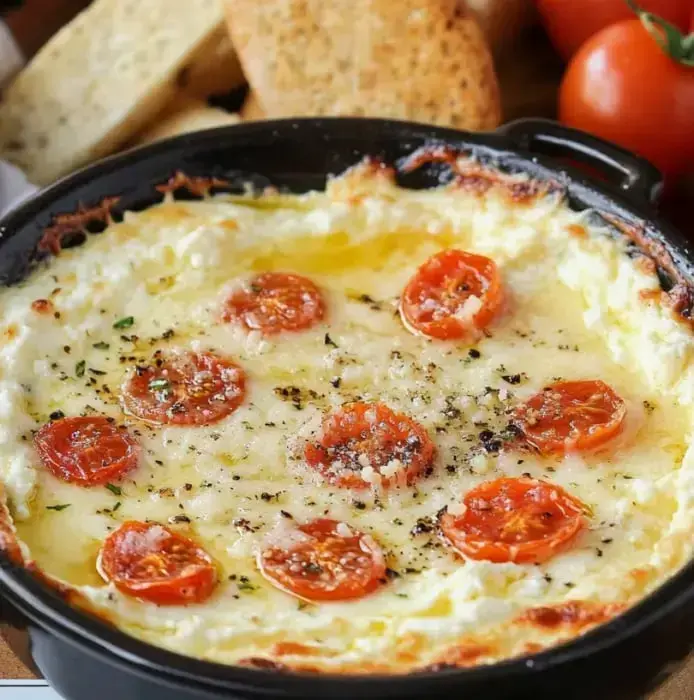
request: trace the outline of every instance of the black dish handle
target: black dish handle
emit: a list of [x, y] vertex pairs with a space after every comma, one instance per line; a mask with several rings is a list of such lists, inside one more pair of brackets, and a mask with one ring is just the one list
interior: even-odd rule
[[657, 205], [663, 188], [663, 177], [659, 170], [648, 161], [618, 146], [579, 130], [564, 126], [552, 120], [531, 118], [517, 120], [504, 125], [498, 129], [499, 133], [510, 139], [519, 147], [532, 153], [573, 161], [589, 167], [600, 177], [616, 186], [634, 202], [651, 206]]

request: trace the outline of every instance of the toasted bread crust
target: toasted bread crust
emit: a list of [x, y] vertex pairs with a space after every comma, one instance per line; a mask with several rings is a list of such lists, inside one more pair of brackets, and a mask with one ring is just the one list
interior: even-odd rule
[[115, 151], [149, 123], [176, 94], [176, 75], [199, 47], [222, 26], [223, 14], [217, 0], [197, 0], [195, 12], [190, 13], [190, 3], [185, 0], [98, 0], [55, 35], [7, 89], [0, 104], [0, 154], [23, 170], [29, 179], [36, 184], [46, 184], [84, 164]]
[[137, 145], [149, 143], [177, 135], [210, 128], [235, 124], [240, 121], [240, 116], [218, 108], [208, 106], [206, 102], [194, 98], [178, 97], [160, 116], [152, 125], [139, 135], [136, 141]]
[[430, 0], [426, 3], [410, 0], [394, 3], [389, 0], [360, 0], [326, 3], [321, 0], [225, 0], [230, 33], [248, 79], [268, 117], [327, 115], [377, 116], [406, 119], [473, 130], [492, 129], [501, 119], [499, 93], [490, 52], [479, 24], [456, 0]]

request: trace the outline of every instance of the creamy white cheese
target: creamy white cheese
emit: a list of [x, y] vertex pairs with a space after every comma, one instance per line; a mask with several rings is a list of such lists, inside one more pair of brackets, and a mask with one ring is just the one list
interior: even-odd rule
[[[350, 202], [344, 182], [332, 182], [330, 193], [247, 202], [220, 197], [203, 202], [171, 202], [128, 216], [79, 248], [68, 250], [21, 285], [0, 293], [0, 472], [20, 534], [40, 567], [71, 584], [131, 633], [180, 652], [226, 662], [269, 653], [276, 642], [290, 640], [321, 648], [326, 665], [393, 659], [404, 635], [421, 635], [423, 660], [467, 634], [502, 631], [527, 607], [581, 598], [593, 601], [633, 601], [658, 584], [689, 556], [694, 494], [694, 459], [690, 450], [693, 386], [691, 332], [657, 304], [641, 301], [639, 292], [656, 288], [658, 281], [624, 254], [623, 245], [549, 195], [530, 205], [515, 206], [493, 191], [481, 198], [447, 191], [407, 192], [366, 180], [364, 196]], [[526, 474], [560, 484], [591, 507], [590, 527], [571, 550], [540, 566], [461, 561], [430, 533], [411, 534], [416, 524], [447, 506], [457, 513], [462, 494], [485, 479]], [[328, 486], [301, 461], [301, 444], [318, 430], [323, 413], [356, 398], [384, 403], [417, 419], [438, 445], [435, 473], [412, 488], [354, 493]], [[298, 522], [327, 515], [373, 536], [385, 550], [390, 567], [401, 574], [373, 595], [353, 602], [305, 606], [261, 579], [255, 560], [262, 544], [294, 538], [282, 510]], [[610, 384], [629, 405], [629, 428], [614, 450], [559, 459], [509, 452], [486, 454], [477, 435], [504, 427], [504, 411], [556, 379], [600, 378]], [[248, 372], [249, 394], [242, 408], [217, 425], [189, 428], [148, 426], [122, 414], [117, 393], [128, 368], [158, 348], [214, 349], [235, 359]], [[219, 563], [223, 578], [210, 602], [185, 608], [161, 608], [127, 598], [101, 580], [94, 565], [101, 542], [122, 521], [134, 519], [173, 523], [179, 514], [191, 523], [171, 526], [199, 540]], [[430, 255], [448, 246], [492, 256], [499, 266], [508, 295], [508, 308], [471, 357], [468, 346], [432, 341], [405, 331], [397, 314], [399, 292], [415, 270]], [[57, 409], [68, 415], [98, 412], [126, 421], [144, 446], [142, 465], [119, 483], [122, 493], [61, 483], [42, 468], [31, 444], [32, 433]], [[326, 293], [326, 323], [308, 331], [267, 338], [219, 323], [219, 307], [230, 288], [255, 271], [285, 270], [310, 276]], [[32, 312], [31, 301], [50, 298], [61, 318]], [[299, 387], [299, 402], [284, 401], [275, 389]], [[118, 331], [112, 324], [132, 315], [133, 327]], [[387, 477], [402, 468], [396, 459], [383, 470]], [[585, 228], [585, 237], [571, 233], [574, 224]], [[61, 512], [46, 508], [55, 504], [71, 504]], [[504, 379], [519, 373], [520, 384]]]

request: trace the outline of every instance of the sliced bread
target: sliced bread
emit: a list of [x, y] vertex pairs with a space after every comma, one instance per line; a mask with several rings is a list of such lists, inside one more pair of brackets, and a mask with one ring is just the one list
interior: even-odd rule
[[198, 49], [180, 73], [178, 79], [178, 83], [182, 90], [192, 96], [203, 100], [213, 95], [219, 95], [227, 93], [245, 84], [245, 79], [239, 61], [225, 27], [221, 25], [218, 30]]
[[189, 58], [219, 27], [223, 17], [220, 0], [196, 0], [194, 10], [189, 0], [96, 0], [91, 6], [55, 35], [5, 91], [0, 106], [0, 154], [21, 168], [34, 183], [46, 184], [82, 165], [114, 151], [143, 128], [174, 97], [176, 76]]
[[315, 115], [360, 115], [399, 118], [475, 130], [492, 129], [501, 121], [499, 94], [490, 51], [478, 22], [461, 3], [456, 0], [296, 0], [225, 0], [229, 30], [247, 78], [268, 117]]
[[155, 121], [152, 126], [139, 135], [135, 143], [139, 145], [190, 132], [239, 123], [240, 119], [239, 115], [217, 108], [211, 107], [204, 101], [191, 98], [181, 97], [176, 100]]

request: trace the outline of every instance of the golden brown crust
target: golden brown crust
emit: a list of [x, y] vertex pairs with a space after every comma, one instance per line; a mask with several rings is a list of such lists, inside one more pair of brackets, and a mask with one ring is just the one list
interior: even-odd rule
[[485, 658], [492, 658], [496, 655], [497, 651], [491, 644], [483, 644], [472, 640], [468, 642], [460, 642], [448, 648], [427, 670], [437, 670], [443, 667], [449, 668], [452, 667], [460, 668], [473, 666], [478, 664]]
[[588, 235], [586, 230], [583, 226], [576, 224], [570, 224], [566, 228], [570, 235], [577, 238], [584, 238]]
[[531, 608], [525, 611], [516, 621], [521, 624], [528, 624], [546, 630], [555, 630], [559, 628], [569, 628], [573, 634], [577, 634], [587, 628], [603, 623], [622, 612], [626, 606], [622, 604], [606, 604], [588, 601], [574, 600], [554, 605]]
[[[226, 0], [229, 31], [249, 82], [268, 117], [355, 115], [399, 118], [476, 130], [492, 129], [500, 123], [500, 97], [491, 55], [480, 26], [458, 0], [354, 0], [350, 2], [327, 3], [322, 0]], [[344, 27], [359, 28], [354, 32], [345, 32]]]
[[455, 176], [455, 186], [480, 197], [495, 187], [517, 205], [531, 204], [541, 197], [556, 192], [561, 192], [564, 188], [557, 182], [549, 180], [544, 181], [530, 178], [510, 175], [476, 161], [460, 150], [444, 145], [433, 145], [419, 148], [409, 156], [401, 167], [402, 172], [408, 173], [430, 163], [442, 163], [448, 166]]
[[[602, 214], [603, 218], [634, 243], [638, 248], [646, 260], [650, 260], [654, 266], [653, 271], [661, 268], [673, 281], [672, 287], [658, 296], [662, 304], [668, 307], [682, 320], [690, 325], [694, 324], [694, 286], [688, 276], [679, 269], [665, 245], [661, 242], [647, 235], [644, 225], [633, 225], [612, 214]], [[657, 298], [645, 293], [644, 298], [651, 299]]]
[[244, 667], [252, 668], [260, 670], [267, 670], [279, 672], [287, 672], [291, 670], [286, 666], [269, 658], [261, 657], [247, 657], [249, 658], [242, 659], [237, 662], [237, 665]]
[[101, 202], [91, 207], [85, 207], [80, 205], [75, 213], [55, 215], [52, 225], [46, 228], [37, 246], [38, 252], [46, 252], [58, 255], [63, 245], [64, 239], [73, 234], [83, 232], [88, 225], [96, 222], [106, 224], [111, 223], [111, 209], [120, 201], [120, 197], [104, 197]]
[[172, 194], [177, 190], [184, 189], [193, 195], [203, 197], [209, 195], [210, 191], [213, 187], [223, 187], [229, 185], [229, 181], [215, 177], [211, 177], [189, 176], [181, 171], [177, 171], [169, 180], [168, 182], [161, 185], [157, 185], [155, 189], [162, 194]]

